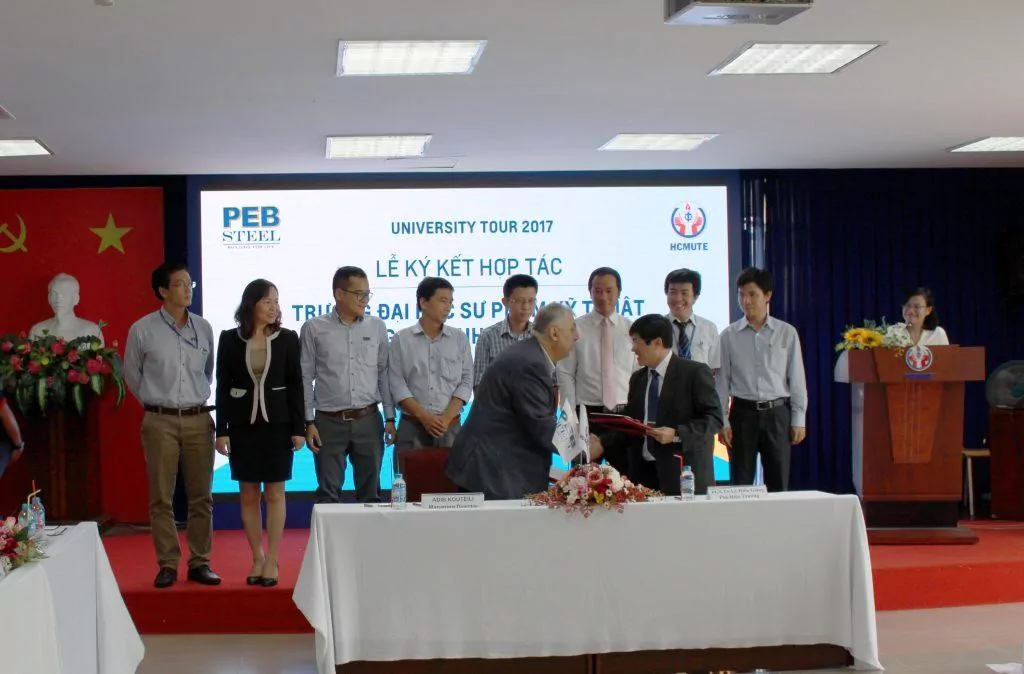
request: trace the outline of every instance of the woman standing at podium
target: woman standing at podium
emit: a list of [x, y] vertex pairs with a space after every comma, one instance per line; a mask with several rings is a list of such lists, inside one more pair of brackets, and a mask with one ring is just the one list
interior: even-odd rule
[[941, 346], [950, 344], [947, 334], [939, 324], [934, 298], [929, 288], [919, 287], [908, 293], [902, 307], [902, 313], [909, 334], [915, 345], [926, 346]]

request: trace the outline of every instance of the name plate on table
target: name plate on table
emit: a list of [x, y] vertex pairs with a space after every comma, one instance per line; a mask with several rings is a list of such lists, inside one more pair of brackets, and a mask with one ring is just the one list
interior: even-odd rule
[[768, 493], [765, 485], [750, 486], [736, 486], [708, 487], [707, 494], [709, 501], [742, 501], [757, 500]]
[[440, 493], [438, 494], [422, 494], [421, 501], [422, 506], [429, 510], [478, 509], [484, 504], [484, 493]]

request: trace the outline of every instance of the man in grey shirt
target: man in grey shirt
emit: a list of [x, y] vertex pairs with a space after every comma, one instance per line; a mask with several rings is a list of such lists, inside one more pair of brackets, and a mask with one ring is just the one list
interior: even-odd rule
[[164, 306], [136, 321], [130, 329], [125, 350], [124, 371], [126, 384], [145, 409], [141, 433], [147, 468], [151, 528], [159, 570], [153, 585], [160, 589], [175, 584], [181, 552], [172, 509], [172, 499], [180, 462], [188, 499], [187, 539], [190, 551], [187, 579], [207, 585], [217, 585], [222, 581], [209, 567], [212, 543], [212, 477], [214, 461], [213, 423], [209, 413], [213, 408], [204, 404], [209, 398], [214, 367], [212, 326], [200, 316], [189, 312], [195, 285], [185, 264], [165, 263], [152, 273], [152, 289]]
[[[339, 503], [348, 457], [352, 461], [357, 500], [364, 502], [379, 502], [379, 478], [385, 443], [390, 444], [395, 433], [394, 408], [387, 381], [388, 355], [387, 329], [383, 320], [366, 314], [366, 308], [372, 295], [366, 273], [358, 267], [344, 266], [336, 271], [331, 284], [336, 304], [333, 312], [308, 320], [301, 328], [301, 364], [305, 403], [307, 444], [314, 453], [314, 464], [318, 482], [316, 497], [318, 503]], [[377, 409], [381, 401], [384, 407], [384, 420]]]
[[477, 341], [474, 359], [474, 390], [479, 384], [487, 368], [494, 359], [510, 346], [518, 342], [528, 339], [532, 336], [532, 328], [530, 320], [536, 306], [538, 286], [536, 279], [524, 274], [518, 274], [510, 277], [504, 282], [502, 303], [507, 312], [506, 317], [483, 331]]
[[768, 315], [774, 284], [770, 271], [748, 267], [737, 280], [739, 302], [746, 316], [722, 331], [720, 342], [721, 364], [717, 379], [717, 387], [723, 410], [730, 409], [719, 437], [729, 449], [731, 482], [737, 485], [753, 485], [757, 455], [760, 454], [768, 491], [784, 491], [788, 489], [791, 447], [805, 440], [808, 399], [800, 341], [794, 326]]
[[453, 303], [453, 286], [444, 278], [427, 277], [418, 285], [416, 293], [418, 306], [422, 314], [417, 323], [396, 333], [390, 346], [389, 377], [390, 389], [396, 404], [400, 405], [403, 414], [397, 430], [396, 452], [436, 446], [451, 447], [460, 426], [460, 413], [472, 394], [473, 366], [469, 340], [464, 331], [445, 325]]

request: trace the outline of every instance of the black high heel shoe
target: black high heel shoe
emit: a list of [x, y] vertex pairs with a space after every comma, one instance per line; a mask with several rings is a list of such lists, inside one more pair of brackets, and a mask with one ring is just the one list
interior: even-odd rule
[[[259, 584], [264, 587], [275, 587], [278, 583], [278, 577], [270, 578], [262, 576], [259, 579]], [[279, 575], [279, 566], [277, 569]]]
[[262, 580], [262, 575], [251, 575], [246, 577], [246, 584], [249, 586], [253, 586], [260, 585]]

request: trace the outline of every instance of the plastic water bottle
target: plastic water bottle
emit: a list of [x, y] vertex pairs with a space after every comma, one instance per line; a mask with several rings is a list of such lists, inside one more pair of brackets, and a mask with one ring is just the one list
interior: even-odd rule
[[394, 509], [404, 510], [407, 506], [407, 488], [406, 483], [403, 477], [400, 473], [395, 473], [391, 491], [391, 502]]
[[681, 500], [685, 502], [695, 500], [695, 481], [694, 474], [690, 466], [687, 465], [683, 467], [680, 477], [680, 488]]
[[37, 496], [32, 498], [31, 507], [31, 512], [32, 516], [35, 521], [37, 531], [41, 533], [45, 531], [46, 521], [45, 507], [43, 505], [40, 497]]
[[28, 503], [22, 504], [20, 515], [18, 519], [18, 524], [28, 530], [30, 536], [34, 536], [36, 532], [36, 523], [31, 511]]

